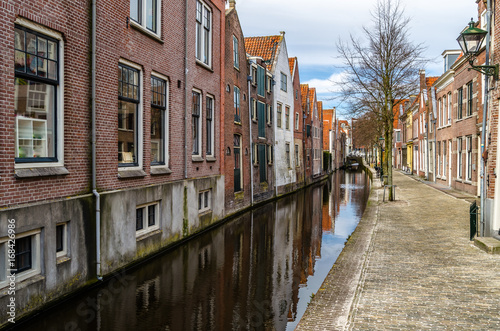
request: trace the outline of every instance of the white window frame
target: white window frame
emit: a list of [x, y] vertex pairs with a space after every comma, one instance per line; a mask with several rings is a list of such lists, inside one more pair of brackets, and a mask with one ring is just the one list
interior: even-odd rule
[[[207, 94], [205, 98], [206, 99], [211, 99], [212, 103], [212, 112], [211, 127], [210, 144], [211, 149], [211, 153], [208, 153], [208, 151], [206, 151], [206, 156], [213, 157], [215, 157], [215, 123], [216, 119], [215, 117], [216, 113], [215, 106], [215, 97], [211, 95]], [[205, 121], [207, 124], [207, 116], [208, 114], [206, 110], [205, 115]], [[207, 146], [208, 145], [209, 141], [206, 141]], [[207, 106], [207, 102], [206, 101], [205, 107]], [[208, 123], [206, 127], [208, 128]], [[208, 140], [208, 136], [207, 134], [207, 138]]]
[[[199, 191], [198, 194], [198, 212], [201, 214], [212, 210], [212, 189], [208, 189], [208, 190]], [[202, 205], [200, 208], [200, 195], [202, 199]]]
[[146, 27], [146, 0], [135, 0], [140, 4], [141, 8], [141, 23], [133, 19], [130, 13], [130, 24], [135, 27], [139, 28], [145, 32], [154, 36], [155, 37], [160, 38], [161, 34], [161, 6], [162, 0], [156, 0], [156, 13], [157, 31], [154, 31]]
[[295, 130], [299, 130], [299, 114], [297, 111], [295, 114]]
[[268, 144], [267, 147], [267, 163], [268, 165], [272, 165], [273, 163], [273, 154], [274, 156], [273, 150], [273, 146], [272, 144]]
[[273, 81], [272, 75], [268, 74], [266, 74], [266, 89], [267, 93], [271, 93], [272, 91], [272, 79]]
[[465, 166], [466, 164], [466, 169], [465, 180], [470, 181], [472, 180], [472, 136], [467, 136], [465, 137], [466, 143], [466, 161]]
[[[29, 278], [37, 275], [41, 273], [41, 229], [37, 229], [22, 233], [16, 233], [15, 238], [17, 240], [26, 237], [31, 236], [32, 265], [30, 269], [15, 274], [16, 284]], [[0, 240], [0, 289], [1, 289], [9, 285], [9, 280], [6, 276], [10, 276], [10, 273], [8, 264], [9, 260], [8, 251], [10, 249], [9, 244], [9, 237], [2, 237]]]
[[285, 73], [281, 72], [280, 77], [280, 89], [286, 92], [287, 90], [287, 77], [288, 77]]
[[59, 226], [63, 226], [63, 237], [62, 242], [63, 246], [62, 250], [58, 252], [56, 250], [56, 256], [58, 259], [69, 255], [69, 248], [68, 250], [69, 244], [68, 237], [69, 232], [69, 228], [68, 223], [70, 222], [63, 222], [56, 224], [56, 249], [57, 247], [57, 227]]
[[278, 128], [282, 129], [283, 125], [282, 117], [283, 109], [283, 104], [279, 103], [277, 103], [276, 112], [277, 110], [276, 116], [276, 120], [277, 128]]
[[[137, 209], [144, 209], [143, 216], [143, 229], [137, 230], [137, 228], [135, 232], [136, 234], [136, 238], [137, 238], [154, 231], [159, 230], [160, 226], [160, 204], [159, 200], [154, 202], [135, 206], [137, 212]], [[150, 226], [148, 223], [149, 223], [149, 208], [150, 206], [154, 206], [155, 210], [155, 224]], [[137, 215], [136, 213], [135, 216]]]
[[451, 125], [451, 121], [452, 105], [452, 95], [450, 91], [448, 94], [448, 103], [447, 120], [447, 124], [450, 125]]
[[285, 106], [285, 128], [286, 130], [290, 130], [290, 114], [291, 110], [290, 106], [286, 105]]
[[251, 98], [250, 106], [251, 108], [251, 117], [253, 121], [257, 121], [257, 99], [253, 98]]
[[234, 122], [237, 123], [241, 123], [242, 118], [241, 109], [241, 91], [239, 87], [235, 86], [233, 88], [233, 97], [234, 113], [235, 119], [234, 117]]
[[239, 71], [239, 47], [238, 49], [239, 42], [236, 36], [234, 34], [233, 36], [233, 62], [234, 68], [238, 69]]
[[251, 77], [251, 83], [254, 87], [257, 83], [257, 67], [254, 63], [253, 65], [252, 63], [250, 71]]
[[144, 73], [140, 65], [124, 59], [120, 59], [118, 64], [122, 64], [138, 70], [139, 74], [139, 102], [137, 110], [137, 165], [133, 166], [119, 166], [119, 170], [142, 170], [143, 166], [143, 146], [144, 142], [143, 135], [143, 125], [144, 117], [143, 119], [144, 99]]
[[464, 138], [461, 137], [457, 138], [457, 177], [458, 179], [462, 179], [463, 177], [463, 170], [462, 151], [463, 139]]
[[[210, 68], [212, 67], [212, 33], [213, 13], [210, 7], [204, 2], [200, 0], [196, 0], [195, 19], [196, 23], [195, 42], [195, 56], [197, 61], [201, 64]], [[201, 22], [198, 17], [198, 6], [201, 6]], [[209, 31], [208, 36], [208, 40], [206, 40], [205, 35], [205, 31], [208, 27]], [[204, 54], [206, 50], [208, 53], [208, 58], [204, 60]], [[208, 12], [209, 14], [209, 21], [207, 25], [207, 19], [205, 14]]]
[[163, 141], [164, 139], [163, 145], [164, 165], [159, 164], [159, 165], [155, 164], [150, 166], [153, 168], [168, 167], [169, 163], [169, 127], [169, 113], [170, 115], [169, 106], [169, 93], [170, 83], [168, 77], [155, 72], [152, 72], [150, 75], [165, 81], [166, 85], [166, 108], [164, 111], [164, 134]]
[[19, 25], [58, 40], [59, 47], [58, 50], [59, 54], [58, 65], [58, 75], [59, 83], [56, 89], [56, 107], [55, 111], [56, 121], [56, 127], [57, 132], [56, 137], [56, 149], [57, 161], [51, 162], [39, 162], [15, 163], [15, 169], [38, 168], [53, 167], [64, 167], [64, 111], [65, 105], [64, 100], [65, 82], [64, 78], [65, 76], [64, 72], [65, 64], [64, 41], [63, 37], [60, 33], [42, 26], [23, 18], [19, 17], [15, 20], [15, 24]]
[[266, 106], [266, 121], [269, 126], [272, 124], [272, 105], [268, 104]]
[[[202, 155], [202, 141], [203, 131], [202, 127], [203, 111], [203, 95], [201, 91], [197, 89], [192, 89], [192, 93], [195, 92], [199, 94], [200, 98], [199, 114], [198, 121], [198, 129], [199, 133], [197, 138], [198, 142], [198, 153], [195, 153], [193, 149], [192, 151], [192, 156], [195, 157], [201, 157]], [[191, 119], [192, 123], [194, 123], [193, 120], [193, 113], [191, 113]], [[191, 112], [193, 108], [193, 104], [191, 104]], [[193, 133], [193, 132], [191, 127], [191, 138]]]

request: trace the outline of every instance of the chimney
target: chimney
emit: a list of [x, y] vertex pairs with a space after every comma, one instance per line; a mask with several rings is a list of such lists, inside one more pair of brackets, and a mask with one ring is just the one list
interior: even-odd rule
[[285, 31], [280, 31], [280, 34], [283, 38], [285, 34]]
[[229, 0], [229, 7], [230, 9], [234, 9], [236, 4], [236, 1], [234, 0]]
[[425, 74], [425, 70], [421, 69], [420, 71], [419, 69], [420, 83], [420, 90], [425, 89], [426, 87], [426, 81]]

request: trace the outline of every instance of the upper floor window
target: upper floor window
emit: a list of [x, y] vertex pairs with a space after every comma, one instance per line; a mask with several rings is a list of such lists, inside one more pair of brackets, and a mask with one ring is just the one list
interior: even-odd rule
[[214, 156], [214, 98], [210, 96], [207, 96], [206, 99], [206, 155]]
[[201, 93], [197, 91], [193, 91], [192, 94], [192, 141], [193, 145], [192, 154], [201, 156], [201, 106], [202, 108], [201, 101]]
[[467, 84], [467, 116], [472, 116], [473, 110], [473, 83], [472, 81]]
[[271, 93], [272, 85], [273, 81], [272, 76], [268, 75], [266, 77], [266, 91], [269, 93]]
[[21, 26], [16, 25], [14, 31], [15, 78], [14, 105], [16, 119], [15, 126], [15, 163], [30, 162], [47, 162], [58, 161], [58, 145], [63, 143], [63, 133], [58, 130], [58, 124], [63, 118], [61, 113], [63, 108], [60, 101], [59, 71], [62, 67], [60, 63], [59, 40]]
[[287, 75], [282, 72], [281, 73], [281, 84], [280, 86], [281, 90], [286, 91], [287, 91]]
[[118, 98], [118, 158], [119, 166], [123, 166], [138, 165], [138, 142], [139, 138], [138, 127], [138, 120], [140, 100], [139, 70], [122, 64], [119, 65]]
[[140, 25], [156, 34], [159, 34], [160, 11], [161, 1], [155, 0], [130, 0], [130, 16], [132, 20]]
[[285, 127], [288, 131], [290, 128], [290, 108], [289, 106], [285, 106]]
[[448, 118], [447, 123], [450, 124], [451, 124], [451, 118], [452, 106], [452, 102], [451, 91], [448, 95], [448, 109], [447, 116]]
[[200, 61], [209, 66], [211, 66], [211, 37], [212, 33], [211, 26], [211, 17], [212, 13], [209, 7], [204, 3], [198, 0], [197, 0], [196, 5], [196, 58]]
[[295, 130], [299, 130], [299, 113], [296, 113], [295, 116]]
[[240, 105], [240, 90], [239, 88], [235, 86], [234, 89], [234, 106], [235, 110], [234, 121], [239, 123], [241, 122]]
[[256, 85], [257, 83], [257, 66], [256, 68], [253, 64], [251, 67], [251, 76], [252, 80], [251, 81], [252, 85]]
[[463, 117], [463, 87], [462, 87], [458, 89], [458, 97], [457, 95], [458, 100], [457, 112], [457, 119], [462, 119]]
[[167, 164], [166, 141], [168, 126], [166, 125], [167, 99], [167, 81], [158, 77], [152, 76], [151, 79], [151, 164]]
[[233, 34], [233, 59], [234, 67], [238, 69], [239, 69], [239, 58], [238, 43], [238, 39]]
[[277, 127], [280, 128], [282, 127], [282, 105], [278, 103], [277, 106]]

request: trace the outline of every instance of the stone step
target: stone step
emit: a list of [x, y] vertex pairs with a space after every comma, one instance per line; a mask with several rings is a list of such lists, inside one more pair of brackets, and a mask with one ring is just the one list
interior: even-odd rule
[[500, 241], [495, 238], [491, 237], [478, 237], [474, 239], [474, 244], [479, 248], [488, 253], [493, 254], [500, 254]]

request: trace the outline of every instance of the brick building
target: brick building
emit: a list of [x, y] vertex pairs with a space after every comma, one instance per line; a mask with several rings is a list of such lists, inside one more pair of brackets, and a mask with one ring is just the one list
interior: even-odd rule
[[[225, 211], [226, 215], [249, 206], [252, 200], [251, 153], [250, 121], [256, 120], [265, 113], [265, 105], [259, 103], [255, 98], [250, 96], [249, 83], [246, 77], [249, 75], [244, 38], [234, 1], [230, 1], [230, 5], [225, 14], [225, 57], [224, 61], [225, 71], [226, 101], [224, 109], [224, 138], [225, 160], [224, 164], [225, 190]], [[250, 119], [249, 104], [253, 112]], [[258, 117], [257, 112], [263, 113]]]
[[298, 61], [297, 57], [289, 58], [290, 73], [292, 78], [294, 105], [293, 123], [294, 139], [294, 147], [295, 155], [294, 153], [297, 180], [296, 183], [296, 187], [300, 187], [305, 184], [304, 151], [304, 114], [302, 108], [302, 95], [300, 89], [300, 81]]

